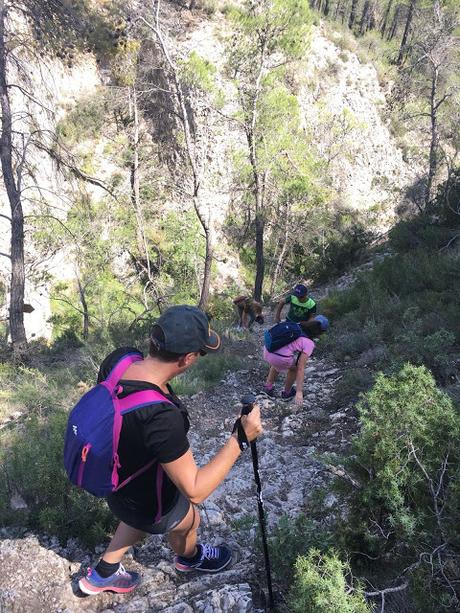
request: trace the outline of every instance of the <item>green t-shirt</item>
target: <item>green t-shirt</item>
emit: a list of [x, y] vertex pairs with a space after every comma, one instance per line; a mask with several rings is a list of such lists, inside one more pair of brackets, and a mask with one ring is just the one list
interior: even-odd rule
[[292, 295], [288, 295], [285, 300], [285, 304], [290, 304], [289, 311], [287, 315], [287, 319], [294, 322], [307, 321], [311, 313], [316, 313], [316, 302], [312, 298], [308, 298], [305, 302], [301, 302], [296, 296]]

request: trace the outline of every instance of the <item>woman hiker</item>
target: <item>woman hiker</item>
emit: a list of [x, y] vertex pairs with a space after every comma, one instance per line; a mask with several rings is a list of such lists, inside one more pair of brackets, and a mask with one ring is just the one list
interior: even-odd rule
[[315, 347], [314, 340], [327, 331], [329, 324], [328, 318], [318, 315], [302, 325], [303, 335], [272, 353], [264, 347], [263, 358], [270, 366], [268, 375], [262, 391], [264, 395], [272, 398], [276, 396], [274, 388], [275, 380], [280, 372], [287, 372], [284, 389], [281, 393], [281, 399], [288, 402], [294, 398], [294, 404], [300, 406], [303, 402], [303, 387], [305, 367]]
[[[219, 336], [211, 330], [205, 313], [197, 308], [183, 305], [172, 307], [163, 313], [151, 330], [149, 356], [131, 364], [120, 382], [120, 398], [141, 390], [155, 390], [165, 397], [165, 402], [140, 408], [124, 415], [118, 450], [120, 465], [120, 482], [154, 460], [149, 468], [107, 498], [108, 506], [120, 522], [111, 542], [99, 562], [78, 584], [85, 594], [95, 594], [105, 591], [124, 593], [132, 591], [140, 581], [139, 574], [123, 568], [121, 561], [128, 549], [148, 534], [168, 534], [169, 543], [175, 554], [175, 569], [180, 572], [197, 571], [215, 573], [225, 568], [231, 561], [232, 553], [227, 545], [213, 546], [197, 542], [197, 529], [200, 523], [200, 516], [196, 506], [207, 498], [222, 482], [242, 452], [236, 433], [229, 435], [228, 440], [207, 464], [198, 469], [187, 437], [189, 422], [187, 410], [171, 388], [169, 382], [194, 364], [200, 357], [218, 350], [221, 342]], [[262, 431], [259, 406], [255, 406], [249, 415], [240, 417], [248, 441], [254, 440]], [[132, 348], [121, 348], [111, 353], [101, 365], [98, 381], [105, 380], [115, 364], [127, 353], [141, 353]]]

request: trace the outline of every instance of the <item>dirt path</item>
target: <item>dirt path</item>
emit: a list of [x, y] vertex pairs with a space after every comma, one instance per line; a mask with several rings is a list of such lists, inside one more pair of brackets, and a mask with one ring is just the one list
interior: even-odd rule
[[[235, 551], [234, 562], [229, 570], [214, 576], [193, 575], [183, 578], [174, 571], [171, 552], [161, 537], [151, 537], [127, 557], [125, 564], [128, 568], [137, 568], [143, 575], [143, 584], [130, 596], [105, 595], [79, 599], [72, 590], [70, 576], [74, 588], [81, 569], [91, 564], [99, 552], [87, 552], [71, 541], [62, 549], [57, 542], [29, 535], [22, 539], [0, 541], [0, 562], [2, 566], [2, 579], [0, 585], [0, 611], [62, 612], [69, 613], [80, 611], [138, 613], [162, 611], [166, 613], [213, 612], [241, 613], [258, 610], [258, 585], [264, 578], [260, 555], [254, 540], [257, 530], [257, 506], [250, 453], [246, 452], [238, 461], [225, 481], [202, 507], [201, 539], [212, 543], [227, 542]], [[347, 409], [331, 415], [329, 408], [335, 381], [341, 376], [337, 367], [324, 359], [311, 358], [305, 379], [305, 403], [297, 410], [293, 405], [260, 397], [265, 434], [258, 443], [264, 502], [270, 527], [274, 526], [283, 514], [297, 515], [319, 488], [326, 486], [332, 476], [321, 458], [324, 453], [344, 452], [350, 432], [356, 428], [356, 420]], [[259, 391], [267, 370], [261, 359], [262, 330], [255, 330], [244, 341], [233, 341], [232, 350], [247, 355], [248, 369], [228, 374], [216, 388], [196, 394], [188, 402], [192, 426], [190, 434], [191, 445], [199, 464], [205, 464], [225, 441], [241, 408], [239, 402], [242, 394]], [[332, 506], [336, 500], [330, 493], [325, 503]]]

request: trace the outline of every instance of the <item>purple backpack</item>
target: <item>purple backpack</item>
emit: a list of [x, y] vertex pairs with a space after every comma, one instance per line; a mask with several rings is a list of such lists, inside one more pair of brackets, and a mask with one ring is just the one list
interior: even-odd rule
[[164, 403], [174, 404], [160, 393], [153, 390], [135, 392], [122, 399], [117, 396], [122, 390], [119, 382], [127, 368], [133, 363], [143, 359], [141, 353], [131, 353], [123, 356], [114, 367], [107, 378], [98, 384], [82, 397], [70, 413], [65, 437], [64, 456], [64, 466], [71, 482], [98, 497], [104, 497], [119, 489], [153, 465], [157, 459], [153, 460], [120, 483], [118, 472], [121, 466], [118, 454], [118, 447], [122, 423], [123, 415], [148, 405]]

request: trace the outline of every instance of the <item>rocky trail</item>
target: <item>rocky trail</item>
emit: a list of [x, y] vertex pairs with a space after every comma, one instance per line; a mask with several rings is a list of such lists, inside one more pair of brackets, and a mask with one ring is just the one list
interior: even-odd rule
[[[142, 572], [143, 582], [129, 597], [106, 593], [96, 597], [83, 597], [77, 587], [78, 579], [85, 568], [93, 563], [104, 547], [89, 552], [70, 539], [64, 548], [55, 539], [28, 534], [14, 540], [5, 529], [0, 542], [0, 612], [57, 613], [97, 612], [138, 613], [162, 611], [166, 613], [219, 612], [240, 613], [261, 610], [259, 586], [266, 587], [263, 562], [257, 539], [257, 504], [250, 451], [242, 455], [225, 481], [202, 506], [200, 539], [212, 543], [227, 542], [235, 552], [233, 564], [228, 570], [216, 575], [191, 574], [184, 577], [174, 571], [172, 553], [163, 537], [150, 537], [125, 557], [125, 566]], [[265, 432], [258, 443], [264, 503], [270, 530], [284, 514], [297, 515], [320, 488], [325, 488], [332, 477], [325, 458], [346, 451], [351, 432], [356, 429], [356, 418], [351, 409], [344, 408], [337, 412], [331, 412], [331, 398], [335, 383], [341, 376], [340, 370], [326, 359], [312, 357], [305, 378], [305, 398], [303, 407], [259, 396]], [[190, 441], [198, 464], [207, 462], [227, 438], [241, 407], [239, 402], [242, 395], [259, 390], [267, 370], [261, 359], [262, 330], [254, 330], [246, 339], [233, 341], [230, 350], [247, 357], [247, 369], [227, 374], [217, 387], [196, 394], [188, 400], [191, 422]], [[336, 500], [332, 493], [327, 493], [325, 507], [334, 507]]]

